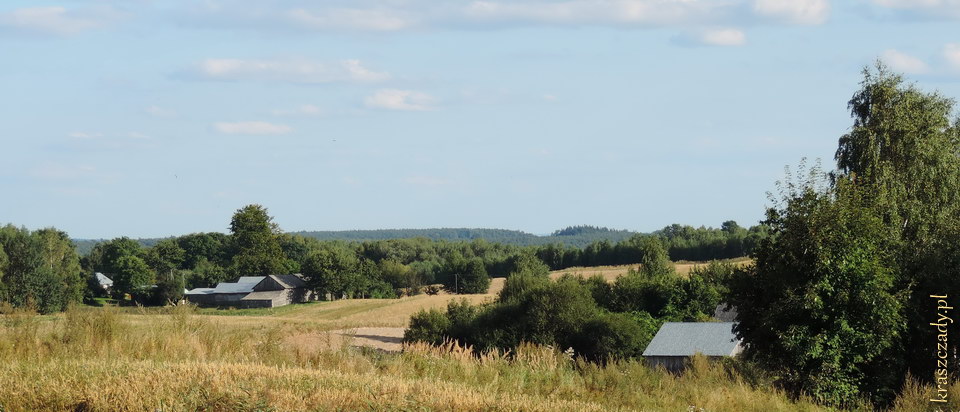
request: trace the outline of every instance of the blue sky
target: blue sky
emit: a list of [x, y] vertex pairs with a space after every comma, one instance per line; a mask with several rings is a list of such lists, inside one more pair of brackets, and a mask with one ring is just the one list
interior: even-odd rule
[[249, 203], [264, 204], [284, 230], [462, 227], [509, 228], [544, 234], [577, 223], [650, 232], [671, 223], [717, 226], [726, 219], [755, 225], [784, 169], [807, 157], [831, 165], [837, 138], [852, 125], [845, 104], [857, 87], [862, 67], [880, 58], [925, 89], [960, 98], [960, 0], [637, 0], [483, 1], [368, 0], [354, 1], [193, 1], [105, 0], [101, 1], [5, 1], [0, 7], [0, 189], [0, 221], [35, 228], [54, 226], [78, 238], [153, 237], [226, 230], [233, 211]]

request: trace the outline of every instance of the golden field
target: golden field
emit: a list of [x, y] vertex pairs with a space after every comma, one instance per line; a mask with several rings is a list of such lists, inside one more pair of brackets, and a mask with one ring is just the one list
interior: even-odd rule
[[[158, 308], [73, 307], [64, 314], [43, 317], [24, 310], [0, 306], [0, 411], [182, 411], [433, 410], [494, 411], [830, 411], [804, 399], [791, 399], [769, 385], [769, 379], [739, 362], [715, 363], [696, 357], [688, 371], [678, 376], [652, 369], [637, 361], [623, 361], [602, 365], [583, 363], [548, 347], [525, 346], [510, 354], [490, 353], [477, 356], [468, 348], [407, 345], [401, 353], [354, 347], [354, 341], [369, 333], [365, 347], [385, 343], [401, 348], [396, 340], [412, 314], [423, 308], [444, 307], [453, 296], [419, 296], [390, 300], [347, 300], [296, 305], [274, 309], [228, 310], [196, 309], [190, 306]], [[903, 394], [894, 409], [900, 411], [928, 410], [927, 389], [912, 384]], [[475, 303], [494, 298], [492, 293], [463, 297]], [[950, 386], [950, 399], [960, 399], [960, 384]], [[601, 268], [596, 270], [609, 274], [619, 269]], [[854, 409], [871, 410], [866, 404]]]

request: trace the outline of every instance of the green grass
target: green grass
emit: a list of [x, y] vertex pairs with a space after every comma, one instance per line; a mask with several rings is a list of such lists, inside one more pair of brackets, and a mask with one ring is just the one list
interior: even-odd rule
[[230, 316], [274, 316], [287, 314], [330, 303], [331, 302], [309, 302], [305, 303], [293, 304], [272, 308], [200, 308], [196, 310], [196, 314], [205, 315]]

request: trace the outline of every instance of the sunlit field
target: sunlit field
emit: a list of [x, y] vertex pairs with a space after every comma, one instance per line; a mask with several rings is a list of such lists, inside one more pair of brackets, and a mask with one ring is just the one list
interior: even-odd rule
[[[804, 400], [791, 401], [777, 391], [754, 386], [734, 367], [696, 360], [690, 372], [677, 377], [632, 361], [599, 366], [575, 361], [550, 348], [526, 346], [514, 353], [475, 356], [467, 349], [450, 346], [443, 348], [414, 345], [397, 354], [352, 348], [346, 344], [305, 348], [288, 339], [304, 330], [372, 319], [389, 307], [403, 308], [415, 299], [379, 307], [368, 302], [308, 305], [274, 315], [202, 316], [189, 306], [134, 313], [114, 308], [74, 308], [58, 316], [36, 316], [26, 311], [5, 309], [0, 328], [0, 405], [4, 411], [35, 410], [356, 410], [563, 410], [578, 411], [629, 410], [757, 410], [820, 410]], [[343, 309], [344, 319], [308, 319], [332, 314]]]

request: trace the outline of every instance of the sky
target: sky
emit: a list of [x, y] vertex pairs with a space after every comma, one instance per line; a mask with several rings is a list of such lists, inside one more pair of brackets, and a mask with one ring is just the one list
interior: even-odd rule
[[502, 228], [545, 234], [569, 225], [585, 224], [649, 232], [673, 223], [716, 226], [732, 218], [747, 227], [761, 220], [776, 182], [805, 158], [831, 168], [838, 138], [853, 125], [846, 104], [857, 88], [863, 68], [879, 59], [924, 89], [960, 98], [960, 0], [488, 0], [220, 1], [80, 0], [54, 2], [6, 0], [0, 6], [0, 220], [29, 228], [55, 227], [75, 238], [161, 237], [208, 231], [226, 232], [233, 212], [247, 204], [262, 203], [285, 231], [455, 227]]

